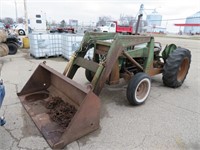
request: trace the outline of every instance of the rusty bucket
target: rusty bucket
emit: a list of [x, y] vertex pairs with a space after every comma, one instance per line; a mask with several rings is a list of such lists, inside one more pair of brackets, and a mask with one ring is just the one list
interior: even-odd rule
[[99, 128], [100, 112], [100, 101], [99, 97], [94, 94], [91, 89], [85, 88], [79, 84], [49, 67], [45, 64], [41, 63], [36, 69], [28, 81], [19, 93], [17, 94], [22, 104], [46, 140], [51, 147], [56, 149], [62, 148], [71, 142], [76, 140], [81, 137]]

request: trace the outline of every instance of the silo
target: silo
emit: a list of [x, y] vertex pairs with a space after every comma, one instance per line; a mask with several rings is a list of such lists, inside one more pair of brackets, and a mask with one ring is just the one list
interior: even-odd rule
[[151, 14], [147, 15], [146, 21], [147, 21], [148, 26], [161, 26], [162, 19], [162, 15], [160, 15], [155, 9]]
[[[200, 24], [200, 11], [198, 12], [193, 15], [186, 18], [186, 20], [185, 24]], [[184, 33], [188, 33], [193, 34], [200, 33], [200, 26], [185, 26], [184, 29]]]

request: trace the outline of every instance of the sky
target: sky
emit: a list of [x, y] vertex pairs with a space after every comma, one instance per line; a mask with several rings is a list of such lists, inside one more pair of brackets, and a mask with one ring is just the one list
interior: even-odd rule
[[[200, 0], [26, 0], [27, 6], [28, 16], [30, 16], [41, 11], [45, 13], [48, 21], [53, 21], [59, 22], [62, 20], [68, 21], [70, 19], [77, 19], [79, 22], [79, 24], [93, 24], [97, 21], [99, 16], [110, 16], [114, 20], [118, 20], [121, 14], [127, 15], [131, 16], [136, 17], [139, 11], [140, 5], [144, 3], [144, 20], [146, 14], [150, 14], [154, 8], [160, 14], [162, 15], [162, 26], [167, 28], [167, 30], [173, 32], [177, 32], [180, 28], [174, 26], [174, 23], [185, 23], [185, 19], [176, 20], [172, 20], [174, 19], [185, 18], [194, 14], [200, 10]], [[16, 14], [15, 3], [16, 1], [17, 15], [19, 17], [24, 17], [24, 0], [0, 0], [0, 18], [10, 17], [14, 19], [16, 18]]]

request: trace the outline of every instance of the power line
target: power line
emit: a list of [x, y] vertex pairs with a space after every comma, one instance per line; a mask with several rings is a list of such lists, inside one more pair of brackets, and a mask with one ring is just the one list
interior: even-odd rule
[[172, 19], [168, 19], [160, 20], [162, 19], [156, 20], [148, 20], [151, 21], [170, 21], [179, 20], [192, 19], [200, 18], [200, 15], [199, 17], [195, 17], [181, 18]]

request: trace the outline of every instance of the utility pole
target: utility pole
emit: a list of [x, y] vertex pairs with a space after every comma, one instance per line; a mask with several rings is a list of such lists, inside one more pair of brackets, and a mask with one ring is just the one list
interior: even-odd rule
[[1, 8], [0, 13], [0, 22], [2, 18], [2, 1], [0, 1], [0, 10]]
[[24, 9], [25, 23], [25, 31], [27, 37], [28, 35], [28, 20], [27, 9], [26, 0], [24, 0]]
[[15, 1], [15, 11], [16, 19], [16, 23], [18, 23], [18, 16], [17, 9], [17, 5], [16, 0]]

